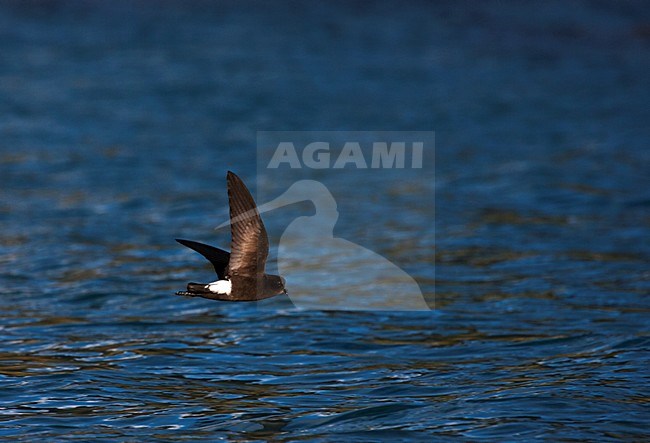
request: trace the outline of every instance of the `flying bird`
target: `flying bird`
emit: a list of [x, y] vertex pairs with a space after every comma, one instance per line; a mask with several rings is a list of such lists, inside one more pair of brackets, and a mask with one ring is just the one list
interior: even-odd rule
[[269, 250], [268, 236], [254, 200], [242, 180], [233, 172], [227, 171], [227, 183], [230, 211], [231, 239], [231, 253], [215, 247], [190, 240], [175, 239], [181, 244], [203, 255], [214, 267], [219, 280], [209, 283], [188, 283], [186, 291], [177, 291], [177, 295], [189, 296], [228, 301], [255, 301], [286, 293], [284, 277], [266, 274], [265, 267]]

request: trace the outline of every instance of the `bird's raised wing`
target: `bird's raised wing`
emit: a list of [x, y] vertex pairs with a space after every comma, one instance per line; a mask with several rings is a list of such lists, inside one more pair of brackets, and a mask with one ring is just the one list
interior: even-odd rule
[[235, 174], [228, 170], [227, 177], [227, 183], [229, 199], [232, 237], [230, 259], [227, 272], [229, 276], [235, 275], [257, 277], [263, 274], [269, 250], [268, 236], [254, 201], [249, 191], [241, 179]]
[[199, 253], [211, 262], [220, 280], [224, 279], [226, 274], [226, 270], [229, 262], [230, 254], [227, 252], [215, 247], [190, 240], [176, 239], [177, 242]]

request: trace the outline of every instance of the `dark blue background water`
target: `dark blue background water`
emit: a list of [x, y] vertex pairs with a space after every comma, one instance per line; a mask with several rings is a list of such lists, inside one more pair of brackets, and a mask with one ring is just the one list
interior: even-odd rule
[[[650, 127], [649, 123], [650, 17], [645, 2], [486, 2], [426, 4], [297, 3], [282, 7], [251, 3], [116, 3], [2, 2], [0, 13], [0, 435], [14, 440], [105, 440], [402, 441], [462, 438], [466, 440], [647, 440], [650, 283]], [[179, 236], [208, 240], [225, 212], [224, 175], [229, 168], [256, 185], [256, 130], [435, 130], [436, 172], [403, 187], [372, 187], [351, 173], [342, 185], [379, 195], [359, 207], [372, 214], [372, 228], [342, 222], [337, 231], [388, 257], [416, 278], [433, 309], [431, 313], [300, 311], [282, 296], [257, 304], [231, 304], [174, 297], [173, 292], [209, 269], [172, 241]], [[296, 211], [265, 216], [274, 243]], [[340, 216], [349, 221], [368, 218], [352, 206]]]

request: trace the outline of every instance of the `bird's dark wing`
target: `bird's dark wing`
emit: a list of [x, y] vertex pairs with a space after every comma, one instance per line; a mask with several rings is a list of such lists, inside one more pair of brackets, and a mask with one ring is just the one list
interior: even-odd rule
[[232, 235], [230, 260], [227, 274], [253, 277], [263, 274], [269, 250], [268, 236], [254, 201], [248, 189], [238, 176], [229, 171], [227, 175], [227, 180], [230, 210], [231, 230]]
[[230, 258], [230, 253], [215, 247], [197, 242], [183, 239], [176, 239], [177, 242], [199, 253], [211, 262], [220, 280], [224, 279], [226, 275], [226, 271]]

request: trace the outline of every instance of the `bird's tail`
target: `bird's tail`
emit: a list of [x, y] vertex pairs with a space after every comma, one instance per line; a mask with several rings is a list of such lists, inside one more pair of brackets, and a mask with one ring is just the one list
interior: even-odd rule
[[187, 287], [187, 291], [189, 292], [196, 293], [202, 293], [207, 292], [206, 286], [208, 286], [206, 284], [196, 283], [188, 283]]
[[201, 296], [206, 293], [209, 292], [206, 288], [207, 285], [202, 283], [196, 283], [190, 282], [187, 286], [187, 291], [177, 291], [175, 295], [190, 296], [192, 297]]

